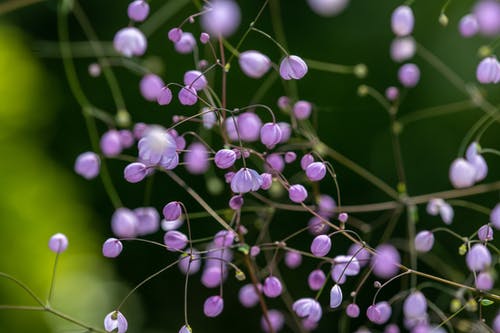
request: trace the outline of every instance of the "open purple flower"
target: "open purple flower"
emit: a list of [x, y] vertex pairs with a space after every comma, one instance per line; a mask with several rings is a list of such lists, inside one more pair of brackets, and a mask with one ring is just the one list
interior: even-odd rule
[[248, 168], [242, 168], [236, 172], [231, 180], [231, 190], [235, 193], [247, 193], [253, 191], [258, 191], [262, 184], [262, 178], [255, 170]]
[[281, 77], [285, 80], [289, 80], [293, 79], [298, 80], [302, 78], [306, 75], [308, 71], [308, 67], [304, 60], [299, 57], [294, 55], [290, 55], [283, 58], [280, 64], [279, 72]]

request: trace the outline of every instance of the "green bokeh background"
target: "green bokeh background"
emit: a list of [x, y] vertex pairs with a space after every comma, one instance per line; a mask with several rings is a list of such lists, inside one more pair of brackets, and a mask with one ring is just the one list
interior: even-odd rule
[[[0, 271], [12, 274], [28, 284], [43, 298], [47, 293], [54, 259], [46, 244], [52, 233], [64, 232], [70, 240], [70, 248], [61, 258], [58, 270], [54, 306], [99, 327], [103, 318], [135, 284], [173, 259], [162, 251], [139, 244], [128, 244], [122, 256], [114, 261], [104, 260], [100, 254], [101, 244], [110, 234], [109, 222], [113, 209], [98, 179], [88, 182], [73, 174], [74, 159], [80, 152], [90, 150], [90, 143], [79, 107], [68, 88], [57, 46], [56, 1], [46, 1], [0, 16], [0, 194]], [[290, 52], [309, 59], [348, 65], [364, 63], [370, 68], [368, 77], [362, 81], [353, 76], [312, 71], [298, 85], [300, 98], [312, 101], [317, 106], [318, 132], [323, 141], [395, 187], [397, 182], [391, 147], [388, 115], [374, 100], [357, 96], [357, 87], [363, 83], [382, 91], [388, 86], [397, 84], [396, 72], [399, 66], [390, 60], [388, 50], [393, 37], [389, 25], [390, 14], [400, 1], [353, 0], [345, 12], [334, 18], [319, 17], [310, 10], [304, 0], [283, 0], [280, 6]], [[464, 135], [482, 115], [482, 110], [472, 108], [464, 111], [414, 122], [403, 128], [401, 141], [409, 194], [414, 195], [450, 189], [447, 173], [450, 162], [456, 157]], [[446, 28], [437, 24], [442, 1], [416, 1], [413, 6], [416, 17], [415, 38], [467, 82], [474, 82], [478, 47], [490, 41], [482, 38], [461, 39], [456, 28], [459, 18], [470, 10], [474, 1], [453, 1], [448, 10], [449, 24]], [[183, 323], [181, 275], [173, 270], [146, 284], [124, 309], [132, 332], [176, 332]], [[225, 289], [226, 311], [221, 317], [209, 320], [203, 317], [201, 309], [204, 298], [213, 294], [200, 286], [197, 274], [190, 288], [190, 319], [195, 332], [223, 332], [237, 327], [242, 332], [258, 331], [259, 309], [243, 310], [236, 300], [239, 283], [231, 278]], [[176, 15], [160, 26], [150, 38], [144, 63], [156, 69], [166, 82], [181, 81], [184, 71], [192, 68], [192, 57], [177, 55], [166, 37], [167, 31], [196, 9], [188, 4]], [[467, 100], [465, 96], [421, 58], [415, 57], [422, 73], [420, 84], [406, 93], [399, 115], [409, 114], [419, 109]], [[123, 68], [115, 68], [132, 120], [169, 125], [173, 114], [190, 115], [194, 110], [174, 104], [164, 109], [143, 100], [138, 91], [139, 76]], [[81, 3], [100, 39], [108, 44], [117, 30], [128, 24], [126, 13], [127, 1], [88, 0]], [[0, 311], [0, 332], [74, 332], [75, 327], [41, 313]], [[385, 195], [348, 169], [336, 164], [344, 204], [360, 204], [388, 200]], [[114, 112], [114, 105], [103, 77], [90, 78], [86, 68], [96, 58], [79, 56], [88, 53], [88, 47], [77, 51], [75, 61], [84, 92], [100, 108]], [[229, 72], [228, 105], [236, 107], [246, 106], [262, 82], [243, 77], [236, 65]], [[134, 208], [142, 205], [144, 185], [126, 184], [121, 178], [124, 162], [110, 161], [109, 167], [125, 206]], [[183, 200], [194, 212], [201, 209], [172, 182], [164, 177], [156, 177], [152, 200], [157, 209], [170, 200]], [[458, 279], [464, 279], [463, 259], [456, 254], [459, 243], [441, 234], [432, 263], [439, 259], [455, 268]], [[305, 214], [279, 213], [271, 230], [275, 239], [303, 226], [307, 219]], [[487, 221], [487, 217], [457, 207], [453, 229], [468, 235]], [[295, 297], [310, 296], [305, 280], [313, 263], [307, 263], [289, 277], [288, 288]], [[8, 281], [0, 280], [0, 304], [32, 304], [21, 290]], [[252, 33], [242, 48], [261, 50], [277, 63], [280, 52], [270, 41]], [[189, 177], [193, 187], [215, 207], [224, 207], [228, 199], [227, 193], [218, 196], [206, 195], [205, 184], [208, 177]], [[263, 1], [239, 1], [243, 12], [242, 26], [248, 26]], [[499, 128], [496, 122], [484, 135], [480, 143], [485, 147], [499, 148]], [[442, 224], [437, 218], [426, 216], [424, 207], [419, 207], [420, 217], [417, 229], [433, 228]], [[261, 101], [273, 107], [284, 88], [276, 82]], [[492, 208], [499, 199], [499, 191], [474, 197], [473, 201]], [[326, 313], [320, 331], [335, 331], [340, 313]], [[491, 172], [485, 182], [498, 180], [499, 158], [489, 154], [486, 158]], [[200, 237], [218, 230], [207, 219], [193, 222]], [[72, 41], [85, 41], [84, 36], [76, 21], [70, 18], [70, 35]], [[500, 97], [497, 86], [480, 87], [492, 103], [497, 103]], [[258, 24], [259, 28], [272, 33], [270, 17], [267, 10]], [[394, 234], [395, 239], [405, 236], [405, 224], [402, 218]], [[357, 218], [369, 223], [376, 219], [377, 214], [358, 214]], [[306, 249], [310, 238], [305, 236], [292, 245]], [[368, 238], [375, 246], [384, 228], [380, 228]], [[341, 239], [333, 247], [341, 254], [348, 244]], [[165, 2], [153, 0], [151, 6], [153, 13]], [[241, 28], [230, 41], [235, 44], [245, 29]], [[200, 27], [196, 24], [185, 28], [197, 35]], [[321, 191], [333, 193], [333, 185], [324, 184]], [[437, 299], [440, 306], [446, 310], [448, 299]], [[366, 303], [374, 292], [366, 287]], [[251, 227], [256, 216], [249, 216], [246, 221]], [[163, 235], [159, 233], [150, 238], [161, 241]], [[348, 330], [354, 330], [359, 323], [353, 323]], [[270, 305], [282, 306], [277, 300]], [[99, 123], [100, 132], [106, 127]], [[435, 268], [423, 266], [432, 272]]]

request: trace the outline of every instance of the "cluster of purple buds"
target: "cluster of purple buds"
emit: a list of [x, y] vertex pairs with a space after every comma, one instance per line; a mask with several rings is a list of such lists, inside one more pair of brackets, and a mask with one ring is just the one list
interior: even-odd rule
[[467, 149], [465, 158], [458, 158], [454, 160], [450, 167], [449, 174], [450, 181], [455, 188], [464, 188], [469, 187], [483, 180], [487, 175], [488, 171], [488, 167], [485, 160], [479, 152], [481, 148], [477, 142], [472, 142]]
[[426, 209], [428, 214], [434, 216], [440, 215], [440, 216], [444, 223], [448, 225], [452, 223], [454, 216], [454, 212], [453, 207], [442, 199], [438, 198], [432, 198], [428, 203]]

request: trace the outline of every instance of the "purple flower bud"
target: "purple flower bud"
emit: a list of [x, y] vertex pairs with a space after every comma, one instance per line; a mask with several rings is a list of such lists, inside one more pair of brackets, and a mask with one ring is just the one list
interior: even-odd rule
[[67, 249], [68, 245], [68, 240], [66, 236], [64, 234], [60, 233], [55, 233], [49, 240], [49, 241], [48, 245], [50, 250], [56, 253], [61, 253], [65, 251]]
[[271, 187], [272, 183], [272, 175], [268, 173], [263, 173], [261, 174], [262, 182], [261, 189], [263, 190], [267, 190]]
[[124, 169], [124, 177], [128, 182], [132, 183], [136, 183], [141, 181], [146, 177], [148, 169], [147, 170], [147, 166], [142, 163], [135, 162], [130, 164]]
[[[196, 273], [200, 270], [201, 266], [201, 262], [200, 257], [197, 250], [193, 248], [191, 253], [191, 249], [190, 249], [186, 252], [190, 253], [188, 255], [184, 254], [180, 254], [180, 260], [178, 264], [179, 270], [184, 274], [192, 275]], [[191, 264], [190, 262], [191, 259]]]
[[335, 201], [332, 197], [328, 195], [323, 194], [319, 196], [318, 205], [318, 210], [320, 215], [330, 217], [334, 212], [337, 206]]
[[473, 13], [477, 21], [479, 27], [479, 31], [483, 34], [487, 36], [492, 36], [497, 35], [500, 31], [500, 5], [497, 1], [493, 0], [486, 0], [477, 2], [473, 10]]
[[482, 272], [477, 275], [475, 283], [476, 287], [477, 288], [481, 290], [490, 290], [493, 288], [494, 284], [494, 280], [492, 276], [489, 272]]
[[368, 307], [366, 313], [367, 318], [372, 322], [376, 323], [380, 321], [381, 314], [379, 309], [374, 305], [372, 305]]
[[203, 112], [202, 119], [204, 128], [209, 129], [211, 129], [217, 122], [217, 117], [215, 112], [213, 111], [209, 111], [209, 109], [207, 108], [203, 108], [202, 111]]
[[197, 103], [198, 98], [196, 90], [192, 87], [186, 86], [179, 91], [178, 96], [179, 101], [182, 105], [191, 106]]
[[381, 244], [376, 249], [376, 254], [372, 257], [371, 262], [373, 266], [373, 271], [376, 276], [382, 278], [387, 279], [392, 277], [397, 274], [399, 270], [400, 256], [398, 252], [395, 247], [389, 244]]
[[477, 34], [479, 30], [479, 26], [475, 16], [472, 14], [468, 14], [461, 18], [459, 22], [459, 31], [462, 36], [468, 38], [473, 36]]
[[182, 212], [182, 208], [180, 202], [176, 201], [172, 201], [165, 205], [162, 212], [164, 217], [166, 221], [174, 221], [180, 218]]
[[147, 17], [149, 13], [150, 8], [148, 3], [146, 1], [142, 0], [138, 0], [131, 2], [128, 7], [128, 17], [132, 20], [136, 22], [140, 22], [144, 21]]
[[158, 76], [154, 74], [147, 74], [141, 79], [140, 84], [140, 91], [142, 95], [146, 100], [151, 101], [157, 101], [159, 95], [165, 85], [162, 79]]
[[174, 47], [177, 52], [181, 54], [188, 54], [192, 52], [196, 46], [196, 41], [194, 37], [191, 33], [187, 32], [182, 32], [180, 39], [176, 42], [175, 41]]
[[305, 154], [301, 159], [301, 168], [305, 171], [310, 164], [314, 162], [314, 156], [313, 158], [312, 154]]
[[329, 236], [325, 235], [317, 235], [313, 240], [311, 244], [310, 249], [312, 254], [318, 257], [322, 257], [326, 256], [329, 252], [331, 248], [331, 240]]
[[117, 208], [113, 214], [111, 222], [111, 227], [114, 235], [120, 238], [133, 238], [137, 236], [137, 230], [138, 220], [136, 215], [130, 209], [124, 208]]
[[392, 311], [389, 304], [386, 302], [380, 302], [369, 307], [368, 308], [366, 313], [369, 320], [374, 323], [378, 324], [382, 324], [386, 322], [390, 318]]
[[201, 90], [205, 89], [208, 83], [208, 82], [204, 74], [199, 71], [195, 70], [190, 70], [192, 71], [187, 71], [184, 75], [184, 85], [186, 86], [190, 86], [196, 90], [198, 91]]
[[386, 98], [390, 101], [394, 101], [398, 99], [399, 97], [399, 89], [393, 86], [386, 88], [385, 94]]
[[285, 80], [289, 80], [293, 79], [298, 80], [304, 77], [307, 73], [308, 67], [304, 60], [299, 57], [294, 55], [290, 55], [283, 58], [280, 64], [279, 72], [281, 77]]
[[319, 181], [323, 179], [325, 177], [326, 173], [326, 167], [324, 163], [322, 162], [313, 162], [308, 165], [305, 171], [306, 173], [307, 178], [312, 181]]
[[415, 54], [416, 50], [416, 44], [414, 38], [410, 36], [405, 37], [398, 37], [393, 40], [391, 44], [390, 49], [391, 59], [396, 62], [402, 62], [412, 58]]
[[87, 179], [92, 179], [96, 177], [99, 173], [100, 169], [100, 159], [98, 155], [92, 152], [87, 152], [80, 154], [77, 158], [75, 162], [74, 169], [76, 173]]
[[245, 193], [253, 191], [258, 191], [262, 183], [262, 178], [255, 170], [248, 168], [241, 168], [233, 177], [231, 180], [231, 190], [235, 193]]
[[275, 145], [280, 142], [281, 138], [281, 130], [279, 126], [275, 123], [266, 123], [261, 127], [260, 131], [260, 135], [261, 141], [266, 147], [270, 149], [274, 148]]
[[100, 140], [100, 147], [103, 154], [107, 157], [113, 157], [118, 155], [122, 152], [122, 148], [120, 136], [119, 132], [116, 130], [109, 130], [103, 134]]
[[500, 229], [500, 203], [498, 203], [492, 210], [490, 214], [490, 221], [494, 227], [498, 230]]
[[137, 223], [136, 230], [138, 235], [145, 235], [154, 233], [159, 230], [160, 221], [160, 217], [158, 211], [153, 207], [142, 207], [134, 209], [134, 212], [138, 220], [138, 225]]
[[252, 112], [247, 112], [240, 114], [237, 118], [238, 130], [241, 140], [247, 142], [253, 142], [258, 140], [260, 136], [260, 131], [262, 126], [262, 122], [260, 118], [256, 114]]
[[285, 122], [279, 122], [278, 124], [280, 127], [282, 133], [282, 137], [281, 138], [280, 143], [286, 143], [290, 139], [291, 133], [291, 125]]
[[290, 98], [287, 96], [282, 96], [278, 98], [277, 104], [278, 108], [279, 108], [284, 111], [288, 109], [291, 105], [290, 102]]
[[208, 43], [210, 39], [210, 35], [207, 33], [206, 32], [202, 32], [200, 35], [200, 39], [199, 37], [201, 43], [203, 44], [207, 44]]
[[286, 163], [291, 163], [296, 160], [297, 156], [295, 152], [286, 152], [284, 158]]
[[126, 57], [139, 56], [143, 55], [145, 53], [147, 46], [147, 42], [146, 38], [142, 32], [138, 29], [134, 27], [127, 27], [120, 30], [115, 34], [113, 42], [114, 49], [119, 53]]
[[345, 223], [347, 222], [348, 218], [349, 217], [347, 213], [343, 212], [339, 214], [338, 219], [340, 222]]
[[452, 206], [447, 203], [443, 200], [439, 198], [434, 198], [429, 201], [426, 209], [429, 214], [435, 216], [439, 214], [445, 224], [451, 224], [452, 221], [454, 216], [454, 212]]
[[476, 71], [476, 77], [479, 82], [485, 84], [492, 83], [496, 83], [500, 82], [500, 64], [494, 55], [490, 57], [485, 57], [478, 65]]
[[334, 16], [342, 12], [346, 8], [349, 3], [349, 0], [308, 0], [307, 2], [312, 10], [317, 14], [321, 16], [328, 17]]
[[173, 96], [172, 97], [172, 92], [169, 87], [165, 86], [159, 92], [157, 96], [157, 103], [162, 106], [170, 104], [172, 100]]
[[409, 63], [400, 67], [399, 71], [398, 72], [398, 76], [399, 80], [404, 87], [410, 88], [415, 87], [418, 83], [420, 79], [420, 71], [416, 64]]
[[171, 164], [178, 164], [178, 156], [176, 152], [177, 146], [176, 139], [164, 129], [156, 126], [148, 129], [145, 136], [138, 142], [139, 157], [142, 161], [151, 165], [160, 165], [166, 168]]
[[347, 306], [346, 311], [347, 316], [348, 316], [351, 318], [355, 318], [359, 317], [360, 311], [360, 309], [358, 305], [354, 303], [352, 303]]
[[434, 235], [431, 231], [426, 230], [419, 232], [416, 236], [414, 242], [414, 244], [416, 251], [421, 252], [427, 252], [431, 250], [433, 246], [434, 242]]
[[179, 331], [179, 333], [192, 333], [192, 328], [191, 330], [190, 326], [183, 325]]
[[148, 125], [140, 122], [134, 125], [133, 132], [134, 137], [138, 140], [142, 138], [144, 136], [148, 129]]
[[126, 319], [122, 313], [118, 311], [114, 311], [106, 315], [106, 316], [104, 320], [104, 327], [107, 332], [114, 332], [116, 329], [116, 333], [123, 333], [127, 331], [128, 327], [128, 323]]
[[[283, 327], [285, 323], [285, 318], [283, 314], [279, 311], [274, 309], [272, 309], [268, 311], [268, 318], [270, 322], [273, 329], [272, 332], [276, 332], [280, 331]], [[262, 328], [264, 332], [269, 332], [271, 331], [269, 328], [267, 321], [263, 315], [261, 318], [260, 324], [261, 322], [261, 328]]]
[[260, 254], [260, 247], [256, 246], [252, 246], [250, 249], [250, 255], [251, 257], [255, 257]]
[[172, 28], [168, 33], [168, 39], [175, 43], [179, 42], [181, 38], [183, 33], [182, 29], [178, 28]]
[[414, 26], [414, 16], [411, 8], [405, 5], [397, 7], [393, 12], [391, 19], [391, 27], [394, 34], [401, 37], [406, 36], [412, 33]]
[[187, 245], [188, 243], [188, 239], [186, 235], [178, 231], [174, 230], [165, 233], [164, 238], [164, 243], [167, 247], [167, 250], [174, 252], [184, 249]]
[[297, 268], [301, 265], [302, 261], [302, 256], [299, 252], [293, 251], [287, 251], [285, 254], [284, 260], [285, 264], [288, 268], [293, 269]]
[[455, 188], [464, 188], [469, 187], [473, 185], [475, 180], [476, 170], [473, 165], [469, 162], [462, 158], [458, 158], [453, 161], [450, 167], [449, 173], [449, 177], [452, 184]]
[[227, 183], [231, 183], [232, 180], [235, 174], [234, 172], [228, 172], [224, 174], [225, 182]]
[[192, 174], [198, 175], [204, 173], [208, 170], [209, 166], [208, 153], [207, 149], [203, 143], [196, 142], [191, 144], [191, 145], [187, 147], [187, 151], [184, 156], [184, 161], [186, 169]]
[[314, 291], [316, 291], [320, 290], [323, 286], [326, 280], [326, 277], [323, 271], [319, 269], [316, 269], [311, 272], [308, 277], [308, 284], [310, 289]]
[[477, 182], [482, 181], [487, 176], [488, 170], [488, 166], [485, 160], [482, 155], [477, 154], [477, 155], [472, 156], [468, 161], [472, 164], [476, 171], [474, 179], [476, 183]]
[[290, 186], [290, 187], [288, 191], [290, 200], [296, 203], [301, 203], [307, 198], [308, 194], [307, 190], [302, 185], [298, 184]]
[[307, 119], [310, 115], [312, 111], [312, 105], [309, 101], [300, 100], [295, 103], [293, 107], [293, 113], [296, 118], [300, 120]]
[[273, 276], [270, 276], [265, 279], [263, 286], [263, 292], [267, 297], [271, 298], [275, 298], [279, 296], [282, 292], [282, 285], [279, 279]]
[[226, 230], [222, 230], [218, 232], [217, 232], [215, 236], [214, 237], [214, 245], [219, 248], [231, 246], [234, 241], [235, 237], [235, 233]]
[[240, 9], [237, 3], [231, 0], [216, 0], [210, 2], [206, 7], [207, 12], [201, 17], [201, 25], [203, 29], [212, 35], [216, 36], [221, 35], [225, 37], [232, 35], [237, 29], [241, 20], [241, 16]]
[[330, 308], [336, 308], [340, 306], [342, 302], [343, 297], [341, 288], [340, 287], [338, 284], [335, 284], [332, 288], [330, 292]]
[[223, 310], [224, 304], [222, 297], [218, 296], [212, 296], [206, 299], [204, 303], [204, 314], [208, 317], [216, 317], [221, 314]]
[[244, 307], [249, 308], [253, 307], [258, 304], [259, 300], [259, 297], [257, 293], [253, 284], [247, 284], [240, 288], [238, 295], [238, 298], [240, 302]]
[[[354, 276], [360, 273], [360, 267], [358, 259], [355, 256], [354, 259], [351, 255], [347, 256], [343, 255], [340, 255], [335, 257], [333, 261], [334, 265], [334, 268], [336, 268], [338, 272], [342, 274], [342, 273], [348, 276]], [[332, 272], [332, 276], [334, 277], [336, 273]]]
[[357, 259], [360, 267], [362, 267], [369, 263], [371, 255], [366, 248], [362, 248], [360, 251], [361, 245], [354, 243], [349, 247], [348, 251], [348, 255], [353, 256]]
[[478, 231], [477, 233], [480, 240], [484, 242], [485, 241], [489, 241], [493, 240], [493, 230], [488, 224], [484, 224], [486, 225], [481, 226]]
[[235, 195], [233, 196], [232, 196], [229, 202], [229, 207], [234, 210], [240, 210], [244, 203], [244, 199], [242, 195]]
[[271, 60], [265, 55], [255, 50], [243, 51], [245, 52], [240, 53], [239, 58], [239, 64], [241, 69], [246, 76], [253, 78], [260, 78], [267, 73], [271, 66]]
[[494, 319], [492, 325], [492, 327], [494, 331], [494, 333], [500, 333], [500, 312], [499, 312]]
[[411, 319], [418, 318], [425, 316], [427, 309], [427, 302], [425, 297], [420, 291], [416, 291], [411, 293], [405, 300], [403, 304], [403, 309], [404, 315], [407, 319]]
[[122, 242], [115, 238], [109, 238], [103, 243], [102, 250], [103, 256], [107, 257], [108, 258], [115, 258], [119, 256], [122, 251], [123, 247]]
[[308, 320], [315, 322], [319, 322], [322, 316], [322, 309], [320, 304], [315, 300], [311, 298], [301, 298], [293, 303], [292, 307], [297, 316], [301, 318], [305, 318]]
[[468, 268], [472, 271], [482, 271], [491, 265], [491, 261], [492, 261], [490, 252], [488, 250], [485, 245], [479, 244], [474, 244], [471, 248], [467, 253], [466, 257], [466, 261]]
[[[384, 330], [384, 333], [400, 333], [400, 331], [399, 327], [395, 324], [390, 324], [386, 326]], [[437, 333], [439, 332], [435, 332], [433, 333]]]
[[134, 138], [132, 132], [128, 130], [120, 130], [119, 133], [120, 137], [120, 141], [123, 148], [129, 148], [133, 146], [134, 142]]
[[233, 150], [225, 149], [220, 149], [215, 155], [214, 161], [217, 167], [221, 169], [225, 169], [229, 168], [233, 166], [236, 160], [236, 154]]
[[266, 163], [264, 166], [267, 172], [271, 173], [279, 173], [283, 171], [285, 167], [285, 164], [282, 155], [277, 153], [272, 153], [274, 154], [269, 154], [266, 158]]

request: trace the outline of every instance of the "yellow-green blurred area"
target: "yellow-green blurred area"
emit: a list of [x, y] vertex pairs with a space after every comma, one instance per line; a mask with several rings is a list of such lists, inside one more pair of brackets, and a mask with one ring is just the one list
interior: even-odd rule
[[[59, 258], [52, 306], [88, 324], [102, 328], [103, 319], [139, 281], [177, 259], [177, 255], [141, 244], [127, 243], [121, 257], [110, 261], [101, 256], [102, 241], [111, 236], [110, 219], [114, 209], [99, 179], [86, 181], [73, 173], [73, 163], [79, 153], [92, 149], [81, 110], [71, 92], [64, 72], [58, 44], [56, 0], [44, 1], [0, 15], [0, 270], [22, 280], [43, 300], [47, 300], [55, 257], [47, 245], [50, 236], [58, 232], [66, 234], [69, 240], [69, 248]], [[366, 84], [382, 92], [390, 85], [396, 85], [399, 65], [390, 60], [389, 49], [393, 37], [389, 23], [391, 11], [403, 2], [395, 0], [352, 0], [345, 12], [334, 18], [320, 17], [311, 11], [304, 0], [282, 0], [280, 10], [289, 51], [308, 59], [346, 65], [367, 64], [368, 76], [363, 81], [351, 75], [311, 71], [297, 84], [299, 98], [314, 102], [318, 134], [323, 141], [395, 188], [397, 180], [391, 143], [389, 115], [375, 100], [357, 95], [359, 84]], [[400, 137], [409, 195], [417, 195], [452, 189], [447, 175], [450, 163], [456, 157], [465, 135], [485, 112], [472, 106], [463, 110], [404, 123]], [[416, 17], [415, 39], [466, 82], [474, 83], [478, 48], [492, 41], [482, 37], [463, 40], [457, 31], [458, 20], [469, 11], [474, 1], [453, 0], [448, 8], [449, 25], [443, 28], [437, 21], [444, 1], [416, 0], [412, 6]], [[177, 332], [183, 323], [183, 277], [175, 268], [149, 282], [127, 302], [124, 310], [132, 332]], [[243, 333], [260, 331], [260, 309], [243, 309], [236, 298], [242, 284], [231, 276], [224, 287], [225, 309], [221, 318], [207, 319], [202, 314], [203, 301], [218, 291], [201, 286], [199, 273], [189, 281], [189, 315], [195, 333], [239, 331]], [[193, 57], [176, 54], [166, 37], [168, 31], [196, 11], [196, 0], [185, 4], [163, 18], [148, 38], [148, 52], [137, 63], [158, 71], [166, 82], [181, 82], [184, 72], [193, 68]], [[468, 97], [425, 60], [418, 56], [411, 60], [421, 66], [421, 82], [416, 88], [403, 91], [405, 98], [397, 117], [409, 116], [423, 109], [468, 101]], [[94, 105], [114, 116], [116, 108], [104, 77], [91, 78], [87, 69], [96, 59], [78, 22], [69, 14], [69, 32], [76, 70], [84, 93]], [[133, 121], [170, 125], [173, 114], [192, 115], [194, 110], [175, 104], [162, 108], [144, 100], [138, 92], [139, 75], [117, 64], [113, 69]], [[108, 54], [115, 31], [130, 24], [126, 14], [128, 0], [87, 0], [80, 3]], [[449, 235], [440, 234], [432, 253], [421, 257], [420, 268], [430, 273], [470, 284], [463, 257], [457, 253], [461, 243]], [[79, 327], [46, 313], [0, 309], [0, 333], [37, 332], [84, 332]], [[387, 201], [391, 199], [346, 167], [334, 163], [345, 206]], [[246, 106], [264, 81], [245, 78], [234, 61], [228, 74], [228, 104], [232, 107]], [[183, 200], [190, 212], [199, 213], [203, 209], [163, 174], [157, 174], [150, 201], [158, 209], [171, 200]], [[113, 181], [125, 206], [135, 208], [143, 205], [145, 184], [127, 184], [123, 179], [124, 161], [109, 161]], [[273, 239], [280, 239], [305, 226], [309, 217], [305, 214], [280, 211], [269, 229]], [[207, 192], [205, 185], [213, 181], [214, 171], [201, 176], [188, 176], [181, 167], [178, 172], [216, 209], [227, 208], [228, 190], [220, 195]], [[317, 262], [306, 261], [297, 271], [284, 270], [288, 289], [294, 297], [315, 297], [306, 286], [307, 276]], [[468, 236], [488, 221], [488, 216], [457, 206], [452, 229]], [[25, 292], [11, 281], [0, 278], [0, 305], [37, 305]], [[259, 49], [277, 63], [281, 56], [280, 50], [270, 41], [251, 32], [241, 50]], [[352, 215], [357, 219], [377, 226], [375, 232], [361, 236], [371, 244], [377, 245], [387, 226], [379, 222], [385, 215], [377, 213]], [[243, 24], [230, 41], [234, 46], [264, 1], [242, 0]], [[194, 234], [200, 238], [212, 235], [220, 228], [212, 219], [193, 220]], [[417, 231], [444, 226], [439, 218], [427, 216], [424, 205], [419, 205]], [[482, 146], [498, 149], [500, 145], [499, 122], [490, 126], [481, 139]], [[276, 101], [285, 91], [277, 80], [263, 96], [261, 102], [276, 110]], [[336, 332], [341, 311], [326, 314], [318, 332]], [[499, 190], [466, 199], [490, 208], [499, 201]], [[404, 214], [395, 225], [392, 241], [406, 247], [406, 222]], [[484, 183], [499, 181], [500, 157], [486, 155], [490, 172]], [[429, 292], [440, 308], [448, 314], [450, 295], [436, 292], [442, 285], [432, 285]], [[263, 221], [256, 214], [248, 214], [242, 219], [253, 237]], [[479, 88], [494, 106], [500, 102], [498, 84]], [[371, 279], [359, 296], [361, 307], [370, 304], [374, 291]], [[259, 28], [276, 36], [267, 8], [258, 24]], [[310, 235], [302, 235], [289, 243], [308, 251]], [[334, 239], [335, 254], [343, 254], [351, 243], [341, 239]], [[320, 191], [336, 196], [332, 181], [319, 185]], [[151, 0], [151, 13], [163, 7], [165, 0]], [[201, 32], [197, 23], [184, 27], [196, 36]], [[280, 301], [270, 299], [270, 307], [285, 308]], [[489, 320], [497, 309], [496, 305], [485, 310]], [[159, 232], [150, 238], [162, 243], [163, 234]], [[98, 120], [98, 133], [103, 133], [107, 126]], [[353, 290], [355, 282], [347, 282], [345, 290]], [[354, 331], [358, 322], [344, 323]], [[393, 290], [408, 286], [397, 281]], [[328, 296], [326, 291], [320, 298], [326, 305]], [[208, 47], [201, 56], [212, 57]], [[279, 120], [286, 120], [286, 115], [277, 113]], [[476, 312], [463, 317], [475, 319]], [[402, 252], [404, 261], [408, 263], [408, 255]]]

